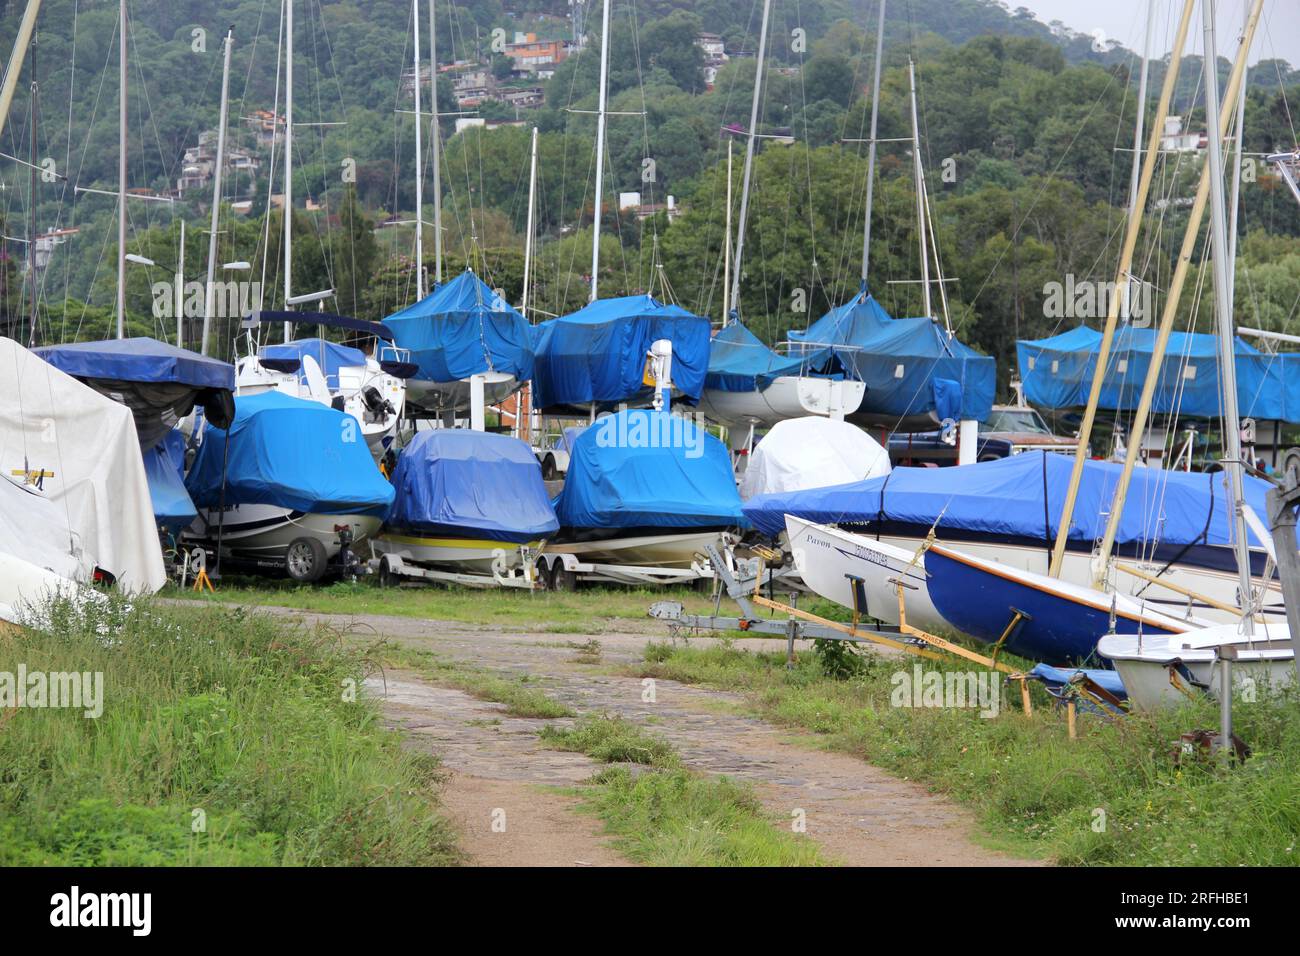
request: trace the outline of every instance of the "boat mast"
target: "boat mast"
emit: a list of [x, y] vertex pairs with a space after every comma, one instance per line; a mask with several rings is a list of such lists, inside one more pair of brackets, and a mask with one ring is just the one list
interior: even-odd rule
[[538, 151], [538, 128], [533, 126], [531, 138], [529, 187], [523, 273], [523, 283], [520, 312], [527, 317], [529, 297], [529, 287], [535, 228], [535, 203]]
[[440, 129], [437, 82], [436, 19], [436, 0], [429, 0], [430, 38], [431, 108], [431, 122], [430, 141], [432, 153], [432, 165], [434, 220], [434, 283], [436, 287], [442, 283], [442, 198], [440, 172]]
[[119, 110], [118, 233], [116, 321], [117, 339], [125, 338], [125, 319], [126, 210], [127, 142], [127, 15], [126, 0], [119, 0]]
[[12, 56], [0, 86], [0, 134], [4, 129], [21, 71], [21, 65], [25, 51], [29, 48], [42, 0], [28, 0], [14, 43]]
[[603, 180], [603, 159], [605, 146], [608, 66], [610, 35], [610, 0], [603, 0], [601, 51], [597, 121], [595, 188], [595, 203], [590, 293], [588, 302], [595, 302], [598, 294], [599, 245], [601, 223]]
[[732, 242], [731, 244], [732, 210], [733, 143], [728, 136], [727, 145], [727, 164], [726, 205], [724, 239], [724, 279], [722, 293], [722, 327], [727, 327], [729, 314], [728, 301], [730, 282]]
[[[1134, 140], [1134, 152], [1131, 171], [1128, 212], [1130, 220], [1137, 214], [1136, 206], [1142, 156], [1141, 149], [1143, 137], [1150, 57], [1155, 13], [1155, 0], [1148, 0], [1144, 42], [1138, 90]], [[1127, 294], [1128, 285], [1124, 286]]]
[[1236, 102], [1236, 116], [1231, 194], [1229, 202], [1229, 215], [1228, 238], [1229, 247], [1228, 268], [1228, 277], [1229, 301], [1235, 303], [1235, 267], [1237, 256], [1238, 234], [1238, 221], [1244, 137], [1244, 125], [1246, 98], [1246, 86], [1244, 83]]
[[759, 113], [766, 47], [770, 17], [771, 0], [764, 0], [756, 62], [750, 121], [748, 132], [742, 178], [741, 202], [738, 221], [730, 300], [731, 310], [739, 316], [739, 297], [743, 252], [756, 135]]
[[1210, 180], [1211, 231], [1210, 235], [1220, 362], [1220, 378], [1223, 406], [1223, 466], [1228, 479], [1228, 489], [1233, 508], [1234, 546], [1239, 578], [1239, 600], [1243, 610], [1242, 625], [1247, 636], [1253, 633], [1253, 615], [1251, 611], [1251, 573], [1246, 524], [1242, 507], [1244, 479], [1241, 454], [1240, 417], [1237, 397], [1232, 305], [1223, 174], [1222, 147], [1227, 113], [1221, 125], [1214, 14], [1214, 4], [1203, 0], [1204, 52], [1206, 95], [1206, 119], [1210, 134], [1208, 165]]
[[[287, 311], [291, 308], [291, 270], [292, 262], [291, 251], [292, 229], [292, 153], [293, 117], [293, 0], [285, 0], [285, 39], [286, 73], [285, 101], [286, 109], [284, 143], [284, 199], [282, 208], [283, 230], [284, 306]], [[289, 343], [291, 336], [291, 322], [284, 321], [284, 342]]]
[[233, 24], [229, 29], [224, 41], [224, 53], [217, 149], [216, 153], [208, 255], [204, 314], [201, 337], [201, 355], [207, 355], [214, 294], [215, 272], [218, 241], [219, 209], [227, 125], [229, 75], [233, 42]]
[[927, 318], [933, 318], [930, 282], [924, 186], [924, 171], [921, 157], [914, 62], [909, 58], [909, 76], [915, 187], [917, 207], [917, 230], [920, 255], [924, 313]]
[[[1094, 583], [1100, 586], [1106, 574], [1105, 559], [1112, 551], [1130, 482], [1155, 391], [1163, 365], [1163, 361], [1210, 192], [1211, 164], [1206, 162], [1202, 170], [1195, 199], [1190, 211], [1183, 243], [1170, 285], [1131, 432], [1134, 437], [1129, 443], [1123, 470], [1120, 475], [1099, 554], [1103, 557], [1094, 570]], [[1232, 70], [1224, 99], [1231, 102], [1239, 93], [1244, 77], [1246, 60], [1264, 1], [1254, 0]], [[1225, 134], [1224, 126], [1229, 116], [1220, 115], [1211, 136], [1220, 142]], [[1230, 355], [1228, 367], [1220, 369], [1221, 376], [1234, 373]], [[1249, 598], [1248, 591], [1242, 595], [1243, 602]], [[1213, 165], [1221, 167], [1221, 158]], [[1176, 73], [1171, 65], [1170, 76]]]
[[870, 127], [868, 146], [868, 163], [864, 220], [861, 280], [862, 292], [866, 292], [869, 272], [871, 225], [874, 193], [874, 179], [877, 150], [879, 94], [881, 81], [886, 0], [880, 0], [877, 27]]
[[39, 90], [36, 78], [36, 40], [34, 36], [29, 48], [30, 80], [29, 117], [29, 180], [28, 209], [29, 218], [28, 229], [28, 267], [30, 282], [30, 322], [28, 348], [35, 348], [37, 344], [38, 302], [39, 289], [36, 263], [37, 255], [37, 220], [36, 216], [37, 164], [37, 123]]
[[[1185, 0], [1148, 140], [1147, 152], [1143, 155], [1137, 194], [1133, 204], [1134, 214], [1129, 217], [1116, 275], [1115, 289], [1127, 287], [1142, 219], [1158, 155], [1162, 130], [1170, 105], [1196, 0]], [[1049, 574], [1055, 578], [1060, 576], [1085, 462], [1088, 456], [1092, 430], [1120, 311], [1121, 299], [1120, 295], [1111, 295], [1101, 341], [1099, 345], [1088, 400], [1081, 423], [1071, 475], [1049, 566]], [[1135, 449], [1140, 442], [1130, 442]]]
[[423, 224], [422, 220], [423, 200], [423, 170], [424, 160], [422, 147], [420, 77], [421, 62], [420, 47], [419, 0], [412, 0], [413, 32], [414, 39], [413, 52], [413, 77], [415, 128], [416, 180], [415, 184], [416, 200], [415, 222], [416, 226], [416, 259], [417, 299], [423, 299], [425, 295], [425, 280], [423, 246]]

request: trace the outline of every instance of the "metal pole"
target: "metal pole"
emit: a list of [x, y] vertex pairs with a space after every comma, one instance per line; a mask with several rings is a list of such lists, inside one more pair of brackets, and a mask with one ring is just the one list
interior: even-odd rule
[[116, 330], [118, 340], [125, 337], [126, 200], [127, 156], [127, 17], [126, 0], [119, 0], [119, 157], [117, 288], [116, 311]]
[[868, 155], [861, 280], [863, 292], [866, 290], [869, 270], [871, 223], [874, 194], [874, 179], [877, 149], [879, 95], [881, 82], [886, 0], [880, 0], [877, 28]]
[[[284, 308], [290, 310], [292, 258], [291, 254], [292, 236], [292, 154], [293, 118], [293, 0], [285, 0], [286, 110], [284, 144], [284, 200], [282, 208], [283, 232]], [[283, 325], [284, 343], [289, 342], [291, 337], [291, 322], [285, 321]]]
[[733, 142], [728, 136], [726, 201], [724, 248], [724, 280], [722, 294], [722, 316], [721, 325], [725, 328], [728, 323], [729, 313], [729, 296], [731, 269], [731, 258], [732, 246], [731, 241], [732, 211]]
[[[1244, 84], [1236, 101], [1236, 133], [1234, 143], [1234, 153], [1231, 192], [1229, 203], [1229, 229], [1228, 233], [1229, 249], [1228, 287], [1230, 301], [1235, 302], [1235, 266], [1237, 257], [1238, 235], [1238, 221], [1244, 140], [1244, 124], [1246, 100], [1246, 84]], [[1244, 5], [1248, 17], [1249, 4]]]
[[1138, 90], [1134, 142], [1134, 152], [1131, 172], [1128, 214], [1131, 219], [1137, 214], [1138, 187], [1142, 157], [1141, 151], [1142, 145], [1150, 59], [1155, 13], [1155, 0], [1148, 0], [1144, 43]]
[[[217, 149], [214, 170], [214, 180], [209, 239], [204, 313], [201, 337], [201, 355], [207, 355], [213, 308], [215, 274], [218, 245], [219, 212], [227, 126], [229, 75], [233, 42], [233, 25], [229, 28], [225, 38]], [[182, 232], [182, 257], [183, 253], [183, 236]]]
[[520, 310], [527, 318], [530, 278], [535, 226], [535, 201], [538, 153], [538, 128], [533, 126], [531, 138], [530, 172], [523, 277], [523, 285]]
[[606, 116], [609, 44], [610, 40], [610, 0], [603, 1], [601, 50], [597, 126], [595, 188], [595, 202], [591, 275], [589, 301], [595, 302], [598, 293], [599, 245], [601, 223]]
[[176, 331], [178, 348], [183, 348], [183, 332], [184, 310], [183, 306], [185, 245], [186, 222], [183, 216], [180, 220], [180, 233], [176, 277], [176, 293], [173, 298], [176, 303]]
[[766, 47], [770, 17], [771, 0], [764, 0], [751, 108], [751, 113], [742, 178], [741, 202], [738, 221], [730, 300], [731, 309], [739, 315], [739, 298], [743, 253], [755, 142], [759, 113]]
[[441, 284], [443, 279], [442, 266], [442, 199], [440, 169], [440, 129], [437, 80], [436, 19], [436, 0], [429, 0], [431, 89], [431, 122], [432, 176], [434, 192], [433, 200], [434, 210], [434, 275], [435, 287]]
[[412, 0], [412, 12], [414, 28], [413, 63], [414, 74], [413, 79], [415, 124], [416, 190], [416, 243], [417, 300], [425, 297], [425, 279], [423, 247], [423, 177], [424, 159], [422, 147], [422, 124], [421, 109], [419, 0]]
[[37, 107], [38, 89], [35, 60], [36, 40], [34, 35], [30, 48], [29, 148], [29, 234], [30, 314], [29, 347], [33, 348], [37, 345], [38, 299], [37, 259], [38, 251], [36, 210], [37, 168]]
[[[1148, 136], [1148, 148], [1143, 160], [1134, 215], [1129, 218], [1117, 269], [1116, 288], [1126, 287], [1139, 235], [1142, 216], [1158, 156], [1162, 128], [1169, 109], [1196, 0], [1185, 0], [1151, 130]], [[1084, 465], [1088, 455], [1091, 434], [1120, 311], [1120, 296], [1112, 295], [1093, 374], [1088, 401], [1080, 428], [1072, 470], [1048, 573], [1059, 578]]]
[[[1239, 600], [1244, 611], [1242, 621], [1246, 635], [1253, 634], [1253, 615], [1251, 611], [1251, 571], [1246, 524], [1242, 507], [1244, 478], [1241, 457], [1240, 417], [1237, 397], [1231, 290], [1228, 274], [1229, 261], [1223, 175], [1222, 151], [1223, 131], [1221, 126], [1214, 15], [1214, 4], [1208, 0], [1202, 0], [1205, 50], [1206, 119], [1210, 134], [1208, 165], [1210, 181], [1211, 231], [1210, 235], [1220, 357], [1220, 379], [1222, 390], [1224, 464], [1230, 497], [1234, 511], [1234, 549], [1238, 566]], [[1230, 698], [1230, 687], [1223, 692]]]
[[924, 190], [924, 174], [920, 148], [914, 62], [909, 57], [909, 73], [914, 171], [917, 212], [917, 231], [920, 255], [924, 313], [927, 318], [933, 318], [929, 269]]

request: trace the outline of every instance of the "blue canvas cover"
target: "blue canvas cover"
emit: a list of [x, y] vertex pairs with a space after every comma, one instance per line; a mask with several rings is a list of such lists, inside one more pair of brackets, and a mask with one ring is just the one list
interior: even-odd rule
[[396, 345], [410, 351], [412, 362], [418, 366], [417, 380], [445, 383], [462, 380], [483, 372], [493, 371], [511, 375], [522, 382], [533, 376], [533, 357], [532, 328], [524, 316], [508, 304], [471, 271], [467, 270], [417, 302], [389, 316], [383, 323], [392, 331]]
[[[266, 359], [281, 361], [300, 362], [304, 356], [309, 356], [318, 364], [329, 385], [338, 387], [338, 373], [341, 366], [364, 366], [366, 362], [365, 354], [359, 349], [319, 338], [303, 338], [281, 344], [264, 346], [259, 351], [259, 356]], [[304, 377], [300, 371], [300, 379]]]
[[865, 382], [867, 390], [859, 412], [900, 419], [931, 412], [939, 419], [984, 421], [992, 408], [996, 387], [995, 359], [975, 352], [929, 318], [892, 318], [865, 289], [851, 301], [830, 311], [803, 332], [790, 331], [791, 354], [829, 352], [848, 377]]
[[542, 323], [535, 328], [536, 364], [533, 381], [535, 406], [542, 409], [591, 403], [616, 404], [650, 396], [652, 389], [643, 383], [646, 355], [655, 340], [669, 339], [673, 347], [671, 378], [675, 386], [691, 402], [698, 401], [704, 387], [710, 352], [710, 322], [677, 306], [660, 303], [648, 294], [598, 300], [572, 314]]
[[781, 355], [769, 348], [739, 321], [733, 321], [714, 335], [711, 343], [706, 388], [732, 392], [745, 392], [760, 391], [768, 387], [775, 378], [782, 376], [796, 376], [807, 374], [808, 368], [824, 360], [825, 352], [821, 350], [793, 355]]
[[[373, 461], [354, 418], [322, 404], [271, 391], [236, 397], [234, 420], [229, 431], [229, 451], [224, 498], [226, 505], [261, 503], [309, 513], [385, 515], [393, 499], [393, 489]], [[203, 508], [218, 507], [222, 499], [222, 471], [226, 432], [209, 424], [185, 484], [196, 506]]]
[[46, 346], [35, 349], [36, 353], [60, 370], [75, 377], [151, 383], [178, 383], [198, 389], [235, 389], [235, 371], [233, 365], [148, 337], [127, 338]]
[[394, 531], [522, 543], [551, 536], [559, 527], [542, 479], [540, 466], [529, 445], [510, 436], [459, 429], [436, 429], [419, 432], [400, 455], [392, 478], [396, 496], [385, 526]]
[[722, 443], [687, 419], [659, 410], [627, 410], [599, 419], [576, 438], [564, 487], [554, 506], [561, 525], [574, 528], [679, 527], [731, 526], [745, 524], [729, 456]]
[[[1039, 340], [1022, 340], [1017, 343], [1018, 367], [1028, 401], [1038, 406], [1061, 410], [1086, 406], [1103, 333], [1082, 325], [1055, 336]], [[1221, 415], [1218, 337], [1210, 334], [1173, 332], [1170, 336], [1153, 399], [1152, 410], [1157, 413], [1176, 413], [1193, 417], [1216, 418]], [[1238, 338], [1234, 344], [1239, 414], [1259, 419], [1300, 422], [1300, 354], [1264, 354]], [[1151, 362], [1157, 329], [1122, 326], [1116, 332], [1099, 401], [1100, 408], [1123, 411], [1136, 410]]]
[[197, 513], [184, 482], [185, 439], [181, 432], [173, 429], [158, 445], [143, 452], [144, 465], [154, 514], [158, 525], [165, 528], [173, 534], [177, 534], [192, 523]]
[[[853, 523], [890, 522], [929, 526], [938, 518], [938, 530], [957, 529], [998, 537], [1017, 537], [1048, 541], [1055, 538], [1073, 464], [1073, 457], [1038, 450], [993, 461], [948, 468], [896, 468], [889, 476], [830, 487], [757, 496], [745, 504], [744, 512], [756, 528], [773, 537], [784, 529], [784, 513], [820, 523]], [[1149, 468], [1134, 469], [1116, 539], [1119, 545], [1156, 541], [1176, 545], [1195, 543], [1227, 546], [1231, 541], [1231, 518], [1224, 473], [1190, 473]], [[1096, 541], [1102, 537], [1122, 464], [1089, 460], [1085, 464], [1069, 536], [1071, 540]], [[1265, 515], [1266, 481], [1245, 477], [1246, 500], [1259, 515]]]

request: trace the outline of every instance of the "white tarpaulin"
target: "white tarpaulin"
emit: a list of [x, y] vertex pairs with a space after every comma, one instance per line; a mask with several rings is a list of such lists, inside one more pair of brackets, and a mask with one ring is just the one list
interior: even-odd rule
[[[55, 515], [41, 533], [49, 549], [68, 554], [68, 529], [78, 553], [77, 577], [87, 581], [96, 565], [116, 576], [120, 590], [130, 593], [158, 591], [166, 579], [145, 471], [131, 411], [58, 370], [8, 338], [0, 337], [0, 472], [11, 481], [37, 480]], [[49, 554], [31, 551], [32, 542], [17, 543], [7, 533], [12, 522], [16, 529], [40, 521], [41, 511], [34, 505], [30, 515], [7, 514], [0, 550], [56, 572]], [[20, 500], [4, 488], [0, 508], [15, 510]]]
[[745, 501], [759, 494], [793, 491], [842, 484], [885, 475], [890, 471], [888, 452], [864, 431], [848, 422], [816, 416], [779, 421], [759, 442], [753, 451], [741, 481], [740, 494]]

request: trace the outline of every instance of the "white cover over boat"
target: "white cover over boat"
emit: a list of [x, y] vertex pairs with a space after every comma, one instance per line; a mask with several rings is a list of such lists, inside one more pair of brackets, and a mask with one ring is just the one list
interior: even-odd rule
[[862, 429], [845, 421], [816, 416], [809, 416], [777, 422], [754, 448], [740, 484], [740, 496], [745, 501], [759, 494], [787, 492], [834, 485], [884, 476], [891, 472], [888, 452]]
[[[47, 526], [34, 506], [32, 515], [9, 514], [6, 521], [36, 522], [53, 547], [67, 548], [59, 539], [70, 527], [76, 547], [76, 577], [87, 582], [97, 566], [113, 574], [124, 593], [154, 592], [161, 588], [166, 578], [145, 471], [131, 411], [62, 372], [8, 338], [0, 337], [0, 475], [21, 483], [26, 475], [36, 475], [45, 498], [62, 520]], [[15, 549], [31, 547], [31, 541], [16, 543], [6, 534], [0, 549], [43, 567], [50, 567], [51, 555], [28, 557]], [[17, 500], [6, 489], [2, 509]]]

